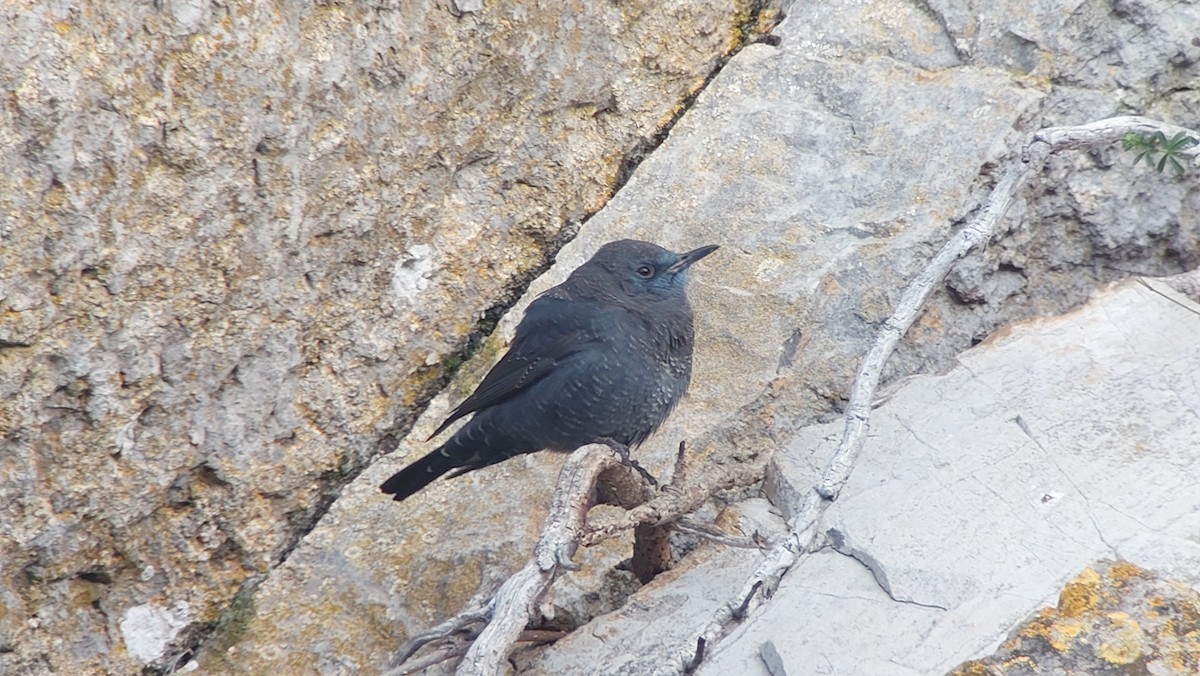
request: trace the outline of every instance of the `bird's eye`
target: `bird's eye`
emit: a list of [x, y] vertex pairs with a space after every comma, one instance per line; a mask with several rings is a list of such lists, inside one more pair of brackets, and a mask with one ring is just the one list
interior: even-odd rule
[[636, 272], [639, 276], [643, 278], [648, 279], [654, 276], [654, 268], [648, 265], [643, 265], [637, 268]]

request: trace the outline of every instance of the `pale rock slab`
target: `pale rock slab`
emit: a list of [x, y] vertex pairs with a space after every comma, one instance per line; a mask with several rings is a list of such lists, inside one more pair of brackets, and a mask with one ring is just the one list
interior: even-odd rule
[[[871, 432], [859, 462], [840, 499], [828, 510], [824, 526], [832, 546], [791, 572], [768, 608], [737, 630], [701, 673], [766, 674], [757, 653], [761, 643], [772, 641], [792, 674], [940, 674], [997, 646], [1013, 626], [1041, 606], [1053, 605], [1063, 583], [1100, 558], [1123, 559], [1200, 587], [1200, 491], [1200, 354], [1194, 339], [1200, 329], [1200, 306], [1159, 281], [1133, 279], [1098, 292], [1089, 304], [1065, 316], [1035, 320], [1006, 329], [959, 357], [960, 365], [944, 376], [915, 378], [873, 413]], [[775, 483], [811, 485], [811, 474], [792, 471], [786, 459], [826, 455], [840, 424], [803, 429], [780, 456]]]

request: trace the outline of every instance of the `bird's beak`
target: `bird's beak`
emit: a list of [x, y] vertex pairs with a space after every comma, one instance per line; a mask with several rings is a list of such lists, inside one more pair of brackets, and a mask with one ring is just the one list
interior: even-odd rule
[[673, 274], [686, 269], [699, 260], [717, 250], [720, 247], [716, 245], [708, 245], [685, 253], [680, 256], [679, 260], [668, 268], [668, 272]]

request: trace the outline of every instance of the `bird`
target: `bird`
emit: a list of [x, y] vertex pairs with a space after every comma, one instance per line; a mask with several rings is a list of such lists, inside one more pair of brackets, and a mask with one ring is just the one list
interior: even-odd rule
[[494, 365], [470, 396], [455, 408], [426, 442], [469, 414], [474, 415], [441, 445], [385, 480], [379, 488], [398, 502], [407, 499], [443, 475], [456, 476], [523, 454], [543, 451], [570, 452], [587, 444], [606, 443], [626, 455], [654, 433], [680, 401], [691, 381], [694, 336], [693, 313], [686, 293], [689, 267], [719, 248], [713, 244], [679, 254], [648, 242], [626, 239], [605, 243], [563, 282], [539, 295], [528, 307], [504, 356]]

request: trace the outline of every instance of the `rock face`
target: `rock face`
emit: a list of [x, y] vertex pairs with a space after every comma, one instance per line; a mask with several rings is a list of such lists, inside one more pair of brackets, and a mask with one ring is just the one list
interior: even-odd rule
[[[742, 4], [529, 3], [249, 4], [236, 9], [180, 2], [112, 16], [99, 6], [61, 13], [32, 3], [7, 23], [0, 71], [11, 85], [0, 128], [4, 213], [0, 267], [0, 441], [1, 671], [131, 670], [187, 662], [188, 633], [216, 629], [188, 666], [209, 673], [374, 673], [404, 638], [450, 615], [521, 563], [540, 527], [560, 458], [540, 453], [442, 483], [398, 506], [376, 492], [377, 483], [428, 447], [422, 440], [495, 359], [525, 304], [611, 239], [637, 236], [675, 249], [721, 243], [692, 279], [698, 344], [692, 394], [638, 457], [658, 473], [669, 465], [679, 439], [688, 439], [694, 466], [744, 460], [790, 445], [838, 412], [856, 362], [907, 281], [981, 198], [1010, 143], [1034, 128], [1136, 112], [1200, 128], [1199, 48], [1191, 45], [1200, 5], [1162, 2], [904, 4], [882, 1], [793, 4], [774, 44], [752, 44], [733, 58], [601, 212], [589, 219], [410, 431], [408, 422], [482, 318], [542, 265], [579, 218], [600, 206], [623, 177], [621, 158], [641, 152], [744, 31], [753, 14]], [[1154, 174], [1116, 150], [1054, 158], [1028, 200], [1014, 207], [1009, 234], [956, 269], [888, 368], [888, 378], [951, 369], [962, 351], [1010, 321], [1072, 308], [1099, 283], [1133, 273], [1168, 274], [1200, 266], [1200, 193], [1194, 180]], [[825, 590], [862, 589], [925, 622], [942, 610], [890, 600], [863, 564], [830, 550], [804, 564], [835, 581]], [[648, 588], [677, 596], [664, 606], [635, 599], [623, 612], [704, 607], [705, 596], [672, 582], [707, 579], [687, 567], [723, 559], [744, 570], [751, 553], [706, 552]], [[591, 658], [580, 631], [524, 667], [560, 674]], [[582, 597], [606, 588], [614, 545], [572, 581]], [[858, 630], [839, 596], [816, 613], [837, 637]], [[1092, 561], [1070, 546], [1068, 576]], [[393, 454], [357, 471], [399, 440]], [[862, 521], [891, 516], [877, 505]]]
[[747, 2], [630, 3], [256, 2], [232, 4], [171, 0], [118, 7], [109, 3], [9, 3], [0, 22], [0, 149], [0, 672], [130, 672], [174, 658], [171, 651], [225, 616], [236, 593], [282, 560], [346, 482], [405, 431], [469, 339], [620, 184], [629, 165], [752, 27], [758, 5]]

